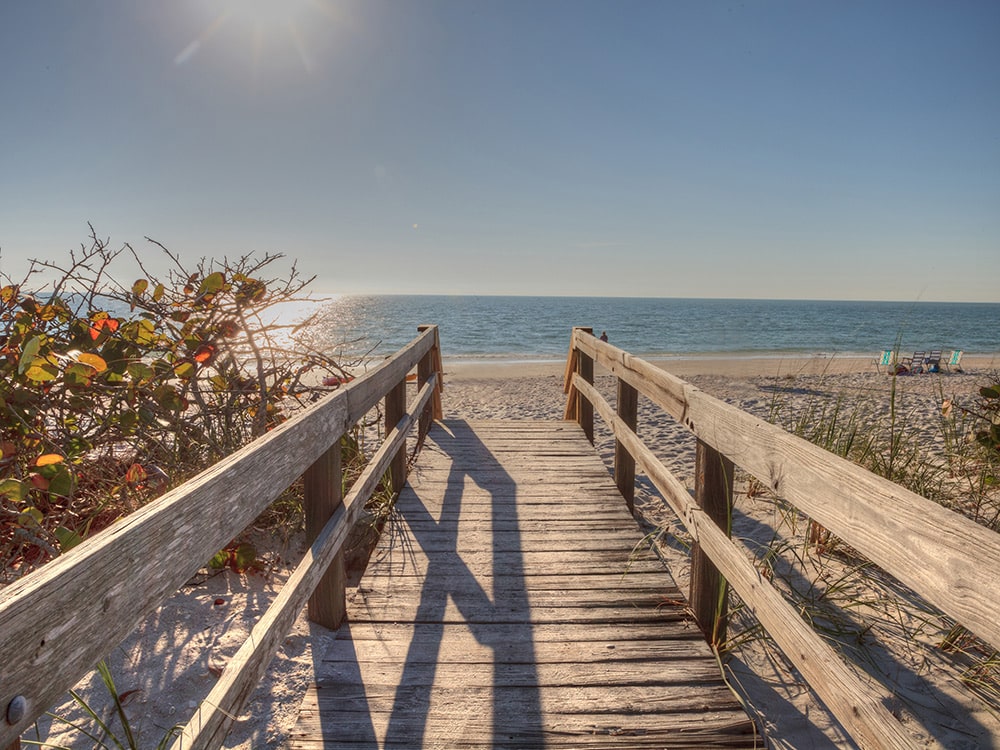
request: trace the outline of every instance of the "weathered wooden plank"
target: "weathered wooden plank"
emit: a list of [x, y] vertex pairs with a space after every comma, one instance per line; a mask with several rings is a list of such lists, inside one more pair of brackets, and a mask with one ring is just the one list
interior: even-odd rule
[[[664, 585], [662, 571], [623, 576], [617, 574], [607, 575], [600, 571], [587, 575], [523, 575], [513, 571], [506, 574], [502, 573], [489, 575], [477, 574], [476, 579], [485, 591], [507, 588], [516, 585], [529, 593], [559, 592], [598, 589], [633, 594], [637, 592], [672, 600], [680, 599], [680, 592], [676, 587]], [[451, 591], [452, 584], [446, 579], [437, 578], [424, 580], [425, 576], [412, 574], [387, 578], [366, 577], [363, 585], [352, 591], [352, 597], [365, 596], [373, 592], [377, 594], [385, 590], [390, 590], [396, 594], [406, 594], [418, 590], [429, 593], [439, 591]]]
[[[580, 427], [526, 425], [541, 445], [557, 439], [569, 444], [552, 454], [577, 453], [562, 472], [542, 474], [524, 457], [536, 448], [536, 441], [518, 441], [515, 424], [447, 422], [432, 429], [417, 467], [399, 499], [396, 514], [358, 589], [348, 597], [349, 620], [317, 670], [317, 685], [306, 699], [289, 748], [366, 746], [419, 748], [486, 747], [752, 747], [754, 727], [723, 682], [716, 662], [659, 558], [640, 542], [642, 534]], [[522, 489], [537, 480], [548, 485], [529, 496]], [[582, 502], [565, 501], [567, 482]]]
[[[376, 639], [374, 631], [368, 632], [369, 638], [362, 637], [361, 628], [351, 628], [351, 640], [340, 639], [323, 655], [323, 661], [391, 664], [422, 663], [469, 665], [473, 664], [516, 663], [528, 653], [524, 644], [513, 640], [523, 634], [520, 624], [489, 623], [472, 629], [461, 625], [446, 625], [439, 637], [433, 636], [434, 648], [408, 653], [413, 641], [413, 631], [397, 631], [395, 640], [391, 639], [392, 632], [383, 632]], [[655, 634], [655, 640], [634, 640], [631, 628], [601, 628], [596, 633], [589, 626], [567, 623], [560, 626], [567, 630], [575, 630], [581, 638], [553, 639], [535, 639], [535, 627], [531, 631], [530, 656], [538, 664], [576, 664], [591, 665], [612, 662], [672, 660], [676, 663], [704, 663], [703, 658], [711, 653], [700, 634], [677, 627], [649, 627], [646, 632]], [[477, 656], [477, 652], [484, 643], [490, 647]], [[553, 630], [558, 626], [550, 625], [548, 629]]]
[[[549, 529], [526, 533], [516, 529], [499, 529], [477, 533], [447, 534], [432, 525], [407, 524], [403, 527], [422, 540], [421, 548], [426, 552], [442, 550], [451, 550], [461, 554], [485, 554], [507, 549], [530, 542], [532, 547], [544, 549], [542, 553], [528, 552], [522, 554], [549, 556], [554, 553], [570, 555], [590, 555], [600, 553], [613, 560], [621, 560], [622, 566], [635, 556], [630, 551], [636, 541], [634, 532], [630, 535], [617, 528], [594, 528], [579, 532], [574, 531], [574, 538], [570, 539], [557, 529]], [[588, 544], [588, 549], [581, 549], [580, 544]]]
[[[426, 707], [426, 695], [420, 689], [396, 691], [392, 712], [364, 710], [371, 701], [383, 697], [376, 693], [359, 698], [356, 710], [343, 712], [337, 725], [324, 722], [321, 715], [338, 705], [330, 691], [318, 690], [306, 697], [312, 712], [308, 721], [301, 723], [292, 737], [291, 747], [333, 747], [514, 748], [528, 748], [753, 747], [753, 736], [748, 736], [745, 718], [735, 711], [714, 709], [707, 700], [697, 712], [662, 702], [655, 711], [630, 707], [616, 711], [596, 698], [584, 704], [576, 697], [577, 689], [555, 692], [538, 704], [531, 691], [513, 688], [498, 691], [494, 689], [481, 696], [437, 694], [434, 704]], [[674, 720], [670, 726], [663, 725], [662, 716], [669, 712]], [[311, 744], [306, 732], [319, 737]], [[385, 738], [376, 745], [375, 738]]]
[[[687, 722], [701, 726], [716, 713], [738, 716], [743, 712], [732, 706], [732, 695], [726, 688], [717, 688], [702, 691], [695, 702], [679, 691], [667, 690], [651, 693], [648, 686], [616, 685], [614, 704], [607, 704], [608, 690], [604, 687], [574, 686], [569, 687], [551, 686], [544, 694], [545, 713], [570, 718], [581, 714], [602, 715], [645, 715], [662, 712], [668, 708], [676, 714], [679, 720], [672, 728], [679, 728]], [[354, 691], [344, 696], [337, 688], [314, 685], [303, 703], [302, 713], [320, 711], [324, 704], [331, 710], [337, 710], [341, 718], [350, 713], [363, 712], [368, 715], [382, 714], [377, 707], [395, 702], [408, 707], [420, 700], [421, 686], [366, 685], [364, 694]], [[444, 685], [436, 689], [436, 698], [440, 703], [455, 705], [464, 702], [464, 710], [487, 715], [492, 713], [493, 685], [475, 687], [450, 688]], [[317, 722], [314, 715], [308, 718]], [[511, 700], [516, 701], [517, 697], [512, 695]]]
[[[531, 641], [536, 644], [549, 643], [577, 643], [583, 646], [596, 643], [604, 647], [614, 645], [616, 649], [625, 644], [640, 644], [653, 641], [671, 644], [677, 641], [693, 642], [694, 646], [708, 648], [703, 637], [691, 620], [675, 625], [658, 624], [638, 625], [625, 629], [594, 629], [591, 625], [566, 623], [532, 624], [530, 628]], [[338, 642], [356, 643], [367, 640], [381, 641], [388, 644], [405, 641], [413, 636], [412, 623], [388, 623], [363, 621], [345, 624], [338, 633]], [[515, 643], [517, 637], [525, 633], [515, 625], [498, 623], [492, 624], [487, 623], [477, 627], [476, 638], [482, 637], [488, 643]], [[441, 630], [441, 642], [462, 643], [460, 635], [454, 635], [450, 629], [464, 629], [464, 625], [445, 625]], [[332, 649], [340, 648], [335, 644]]]

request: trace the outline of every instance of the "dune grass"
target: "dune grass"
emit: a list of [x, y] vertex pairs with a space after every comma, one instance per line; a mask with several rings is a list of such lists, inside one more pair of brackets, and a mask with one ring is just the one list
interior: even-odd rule
[[[741, 504], [766, 504], [771, 507], [770, 538], [744, 539], [760, 570], [812, 626], [847, 656], [878, 674], [877, 664], [891, 658], [918, 674], [944, 666], [991, 710], [1000, 714], [1000, 653], [942, 614], [825, 529], [804, 516], [753, 478], [743, 477]], [[946, 394], [945, 380], [939, 378], [933, 414], [920, 407], [895, 376], [870, 392], [828, 392], [821, 388], [811, 388], [812, 395], [794, 400], [777, 394], [770, 405], [771, 422], [906, 488], [965, 515], [995, 531], [1000, 531], [1000, 456], [995, 435], [997, 397], [993, 397], [996, 375], [976, 400], [961, 402]], [[770, 645], [767, 635], [733, 593], [727, 649], [733, 654], [752, 643]]]

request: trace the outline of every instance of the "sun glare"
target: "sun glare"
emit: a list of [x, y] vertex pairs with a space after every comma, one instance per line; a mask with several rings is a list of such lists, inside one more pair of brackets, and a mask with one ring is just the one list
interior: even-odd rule
[[198, 35], [175, 56], [175, 65], [188, 64], [216, 35], [228, 37], [238, 51], [251, 50], [254, 70], [263, 64], [265, 56], [284, 43], [291, 47], [305, 73], [312, 72], [313, 64], [305, 33], [316, 21], [318, 15], [334, 21], [338, 18], [329, 0], [209, 0], [208, 5], [214, 15], [211, 20]]

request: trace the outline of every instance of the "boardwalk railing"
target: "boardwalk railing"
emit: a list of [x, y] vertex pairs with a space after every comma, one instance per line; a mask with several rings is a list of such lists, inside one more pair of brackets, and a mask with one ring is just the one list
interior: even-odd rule
[[[863, 681], [757, 570], [747, 556], [728, 536], [734, 465], [740, 467], [994, 648], [1000, 646], [1000, 536], [968, 519], [711, 396], [660, 369], [594, 337], [590, 329], [575, 328], [566, 369], [567, 419], [577, 420], [593, 443], [593, 416], [595, 409], [615, 436], [615, 479], [631, 508], [636, 466], [647, 475], [686, 527], [694, 540], [690, 602], [703, 632], [715, 643], [722, 642], [726, 584], [731, 585], [818, 695], [862, 747], [885, 748], [914, 747], [913, 741], [887, 708], [889, 695], [878, 685]], [[636, 436], [637, 396], [640, 392], [697, 436], [695, 498]], [[613, 409], [593, 385], [595, 361], [617, 378], [617, 409]]]
[[[310, 619], [336, 629], [344, 613], [344, 577], [342, 547], [365, 503], [388, 470], [395, 491], [405, 482], [407, 436], [417, 424], [421, 440], [433, 417], [440, 418], [441, 362], [437, 326], [421, 326], [418, 337], [391, 358], [251, 444], [31, 574], [0, 591], [0, 712], [0, 747], [17, 747], [20, 735], [118, 643], [299, 477], [304, 477], [307, 532], [311, 545], [306, 555], [175, 742], [172, 749], [217, 748], [308, 599]], [[383, 444], [348, 493], [342, 497], [340, 438], [384, 398], [385, 436]], [[416, 366], [418, 394], [406, 410], [406, 375]]]

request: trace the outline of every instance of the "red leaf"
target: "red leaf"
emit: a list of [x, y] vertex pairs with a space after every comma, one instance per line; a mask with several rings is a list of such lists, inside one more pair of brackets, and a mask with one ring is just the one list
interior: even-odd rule
[[193, 356], [195, 361], [201, 364], [208, 362], [214, 355], [216, 350], [214, 346], [209, 344], [203, 344], [196, 350]]
[[147, 474], [143, 467], [137, 463], [133, 463], [126, 472], [125, 477], [126, 481], [131, 484], [137, 484], [143, 481], [147, 478]]

